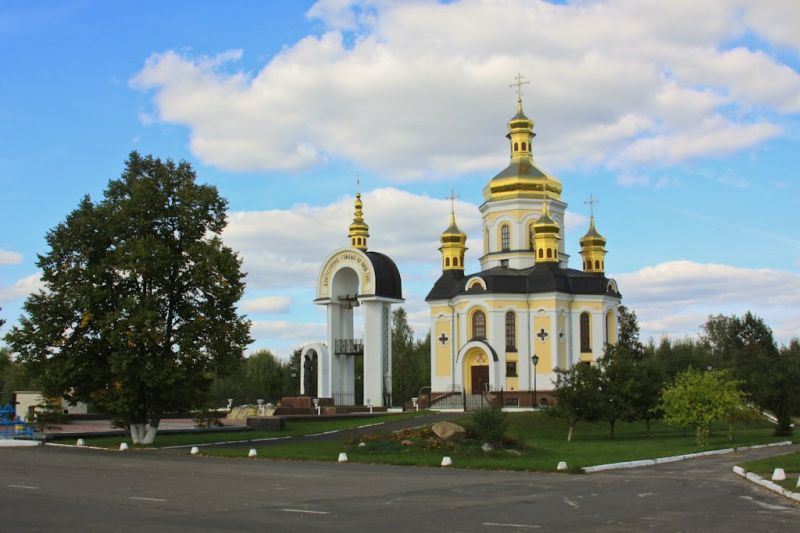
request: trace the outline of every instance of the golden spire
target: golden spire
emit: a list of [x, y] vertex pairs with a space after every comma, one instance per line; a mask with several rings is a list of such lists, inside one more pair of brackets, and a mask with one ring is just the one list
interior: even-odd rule
[[602, 273], [604, 270], [604, 264], [606, 239], [597, 231], [593, 211], [593, 205], [599, 202], [590, 195], [589, 200], [584, 203], [590, 205], [590, 220], [589, 227], [586, 233], [580, 240], [581, 249], [580, 253], [583, 259], [583, 267], [584, 271], [589, 272]]
[[[367, 239], [369, 235], [368, 231], [369, 227], [364, 221], [363, 216], [363, 205], [360, 192], [356, 192], [354, 206], [354, 217], [353, 221], [349, 227], [348, 237], [351, 239], [351, 246], [362, 250], [367, 250]], [[357, 191], [361, 181], [357, 179]]]
[[442, 254], [442, 266], [444, 271], [457, 271], [463, 274], [464, 266], [465, 244], [467, 237], [465, 233], [457, 227], [454, 211], [454, 202], [456, 197], [453, 191], [451, 191], [450, 199], [451, 203], [450, 222], [446, 230], [442, 233], [440, 238], [441, 244], [440, 250]]

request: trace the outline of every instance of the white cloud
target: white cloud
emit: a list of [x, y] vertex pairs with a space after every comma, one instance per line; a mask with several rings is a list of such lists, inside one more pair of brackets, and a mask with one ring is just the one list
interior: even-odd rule
[[[295, 205], [287, 209], [229, 213], [229, 224], [224, 233], [226, 243], [242, 255], [249, 288], [313, 287], [317, 272], [322, 262], [333, 248], [349, 246], [347, 231], [353, 217], [353, 198], [345, 197], [325, 206]], [[425, 264], [439, 264], [439, 234], [447, 227], [450, 207], [449, 200], [434, 198], [388, 187], [376, 189], [363, 194], [365, 219], [370, 229], [369, 248], [390, 255], [403, 268], [411, 270]], [[464, 201], [456, 201], [455, 208], [458, 226], [468, 234], [467, 246], [479, 251], [482, 247], [481, 220], [478, 206]], [[567, 211], [565, 223], [567, 234], [588, 224], [587, 217]], [[265, 246], [265, 235], [269, 242]]]
[[21, 298], [26, 297], [30, 294], [43, 288], [39, 273], [36, 273], [20, 279], [11, 286], [0, 286], [0, 302], [9, 302]]
[[251, 335], [258, 339], [263, 339], [267, 341], [281, 341], [294, 343], [298, 345], [302, 343], [321, 340], [324, 340], [326, 336], [326, 327], [324, 323], [301, 323], [282, 320], [280, 321], [253, 321], [251, 331]]
[[773, 327], [778, 341], [787, 342], [792, 336], [800, 336], [800, 274], [781, 270], [744, 268], [727, 265], [686, 261], [672, 261], [617, 276], [624, 303], [637, 312], [644, 336], [659, 337], [663, 334], [679, 336], [696, 334], [709, 314], [742, 314], [749, 310], [757, 314]]
[[0, 265], [7, 265], [18, 264], [22, 262], [23, 257], [20, 253], [6, 250], [0, 249]]
[[760, 106], [774, 113], [800, 112], [800, 74], [769, 51], [727, 45], [750, 32], [780, 45], [797, 46], [797, 9], [791, 0], [777, 4], [742, 0], [661, 2], [613, 0], [561, 4], [529, 0], [437, 2], [431, 1], [401, 2], [326, 0], [316, 3], [307, 14], [327, 27], [321, 35], [310, 35], [284, 48], [256, 72], [242, 72], [237, 63], [244, 51], [233, 50], [210, 57], [190, 57], [171, 50], [153, 54], [131, 82], [137, 88], [153, 91], [157, 119], [190, 127], [192, 151], [205, 162], [231, 170], [282, 170], [309, 167], [340, 158], [399, 180], [433, 179], [481, 169], [494, 169], [502, 164], [504, 120], [513, 113], [513, 98], [507, 86], [515, 72], [522, 71], [532, 83], [526, 86], [526, 112], [537, 121], [536, 157], [550, 167], [602, 163], [626, 166], [656, 161], [666, 164], [745, 149], [781, 133], [781, 129], [767, 119], [751, 119], [748, 111]]
[[246, 300], [241, 303], [241, 309], [244, 311], [254, 313], [284, 313], [289, 311], [291, 304], [291, 299], [284, 296], [265, 296]]

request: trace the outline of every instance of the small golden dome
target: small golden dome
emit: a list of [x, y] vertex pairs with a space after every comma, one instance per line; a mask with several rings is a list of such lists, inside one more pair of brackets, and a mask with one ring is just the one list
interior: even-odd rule
[[559, 234], [559, 224], [552, 219], [549, 215], [547, 202], [546, 199], [543, 203], [542, 214], [534, 223], [534, 233], [537, 235], [550, 233]]
[[598, 246], [603, 247], [606, 243], [606, 239], [596, 229], [594, 216], [590, 217], [590, 223], [589, 228], [584, 236], [580, 240], [581, 247], [584, 248], [591, 246]]
[[354, 217], [353, 221], [349, 227], [348, 237], [351, 239], [351, 246], [363, 250], [367, 250], [367, 239], [369, 236], [369, 226], [364, 222], [363, 215], [363, 204], [361, 198], [361, 194], [357, 192], [354, 204]]

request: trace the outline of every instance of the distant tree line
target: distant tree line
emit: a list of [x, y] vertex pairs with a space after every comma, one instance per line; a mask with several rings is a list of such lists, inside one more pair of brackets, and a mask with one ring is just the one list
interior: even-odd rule
[[790, 435], [792, 430], [792, 416], [800, 413], [800, 341], [794, 339], [787, 345], [778, 347], [771, 330], [762, 319], [748, 312], [743, 317], [718, 315], [709, 317], [698, 339], [672, 340], [664, 337], [657, 345], [653, 342], [643, 345], [639, 338], [639, 328], [635, 313], [622, 306], [619, 310], [619, 334], [617, 344], [607, 346], [603, 356], [596, 364], [580, 363], [568, 369], [557, 370], [557, 412], [568, 421], [570, 441], [577, 422], [606, 420], [613, 438], [616, 421], [645, 421], [649, 432], [650, 420], [662, 416], [667, 422], [696, 429], [699, 441], [706, 440], [712, 421], [732, 421], [746, 416], [747, 405], [770, 413], [777, 419], [775, 435]]

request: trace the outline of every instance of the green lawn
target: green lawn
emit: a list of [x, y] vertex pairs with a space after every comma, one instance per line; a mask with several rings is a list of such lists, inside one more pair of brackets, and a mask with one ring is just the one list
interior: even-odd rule
[[748, 472], [753, 472], [766, 479], [771, 479], [774, 468], [782, 468], [786, 471], [787, 478], [784, 482], [776, 482], [786, 488], [800, 493], [800, 488], [797, 487], [798, 479], [800, 475], [800, 451], [788, 454], [760, 459], [747, 462], [740, 465]]
[[[256, 446], [259, 457], [335, 461], [341, 451], [347, 452], [349, 460], [354, 462], [438, 466], [444, 454], [451, 456], [455, 467], [519, 470], [554, 471], [559, 461], [566, 461], [571, 471], [578, 471], [580, 467], [608, 463], [662, 457], [737, 446], [753, 445], [785, 440], [772, 436], [773, 426], [766, 422], [752, 423], [735, 431], [733, 444], [728, 440], [727, 427], [717, 429], [706, 446], [698, 446], [691, 431], [686, 432], [653, 422], [651, 436], [647, 436], [644, 423], [618, 423], [616, 439], [609, 438], [607, 423], [583, 423], [578, 425], [572, 442], [566, 443], [567, 426], [563, 421], [537, 413], [515, 413], [508, 415], [510, 433], [525, 443], [520, 456], [513, 456], [504, 450], [485, 454], [478, 449], [479, 443], [454, 449], [424, 449], [418, 446], [404, 447], [394, 445], [359, 447], [354, 443], [348, 443], [344, 438], [331, 441], [277, 444]], [[238, 449], [209, 449], [202, 452], [213, 456], [246, 457], [249, 447]]]
[[[203, 444], [227, 441], [242, 441], [275, 437], [298, 436], [330, 431], [351, 429], [359, 426], [412, 418], [431, 413], [427, 411], [411, 411], [402, 413], [338, 420], [288, 420], [284, 431], [232, 431], [195, 433], [157, 434], [155, 445], [142, 447], [159, 447]], [[85, 444], [91, 446], [118, 448], [121, 442], [125, 442], [132, 447], [130, 436], [84, 438]], [[64, 442], [68, 439], [56, 439], [55, 442]], [[71, 438], [67, 441], [73, 444], [76, 439]]]

